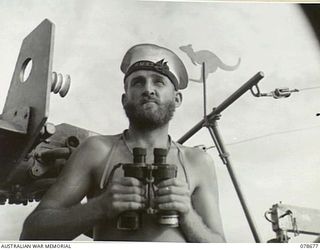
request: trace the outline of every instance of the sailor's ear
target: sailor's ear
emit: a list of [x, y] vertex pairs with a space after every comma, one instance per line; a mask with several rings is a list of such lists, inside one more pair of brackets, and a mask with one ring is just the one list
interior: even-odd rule
[[128, 100], [127, 96], [124, 92], [121, 97], [121, 100], [123, 107], [126, 103], [127, 105], [127, 100]]
[[176, 108], [180, 106], [182, 102], [183, 97], [182, 99], [182, 93], [178, 91], [176, 91], [175, 94], [175, 106]]

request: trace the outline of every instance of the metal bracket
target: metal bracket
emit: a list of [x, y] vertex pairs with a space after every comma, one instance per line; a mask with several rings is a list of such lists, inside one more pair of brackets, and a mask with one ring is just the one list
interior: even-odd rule
[[49, 106], [49, 98], [51, 89], [52, 75], [52, 63], [54, 36], [54, 24], [47, 19], [42, 22], [27, 36], [23, 40], [20, 50], [4, 107], [0, 119], [0, 141], [5, 143], [0, 144], [0, 151], [1, 167], [3, 171], [0, 181], [12, 170], [13, 166], [18, 164], [27, 155], [38, 138], [39, 133], [48, 118]]
[[280, 203], [274, 204], [270, 210], [265, 213], [270, 214], [272, 218], [265, 217], [268, 221], [272, 223], [272, 228], [276, 235], [279, 242], [288, 242], [289, 238], [287, 234], [292, 232], [296, 236], [300, 234], [319, 235], [320, 229], [320, 210], [289, 205]]
[[258, 97], [273, 97], [274, 99], [287, 98], [291, 96], [291, 93], [295, 92], [299, 92], [299, 90], [297, 89], [290, 89], [286, 87], [284, 88], [276, 88], [275, 90], [268, 93], [261, 93], [261, 92], [257, 84], [253, 86], [252, 87], [250, 90], [253, 96]]
[[24, 107], [20, 108], [17, 108], [8, 110], [2, 114], [0, 121], [0, 130], [10, 131], [16, 133], [22, 134], [26, 134], [27, 133], [30, 115], [30, 108], [28, 107]]

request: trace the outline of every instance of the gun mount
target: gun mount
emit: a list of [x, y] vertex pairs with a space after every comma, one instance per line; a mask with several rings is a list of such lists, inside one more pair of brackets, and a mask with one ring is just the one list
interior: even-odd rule
[[38, 201], [58, 176], [66, 161], [74, 149], [87, 137], [94, 133], [65, 123], [55, 126], [47, 122], [49, 111], [50, 91], [63, 97], [68, 93], [71, 80], [69, 74], [65, 77], [52, 71], [53, 50], [54, 38], [54, 24], [46, 19], [23, 40], [3, 110], [0, 118], [0, 204], [5, 204], [7, 200], [11, 204], [25, 204], [34, 200]]

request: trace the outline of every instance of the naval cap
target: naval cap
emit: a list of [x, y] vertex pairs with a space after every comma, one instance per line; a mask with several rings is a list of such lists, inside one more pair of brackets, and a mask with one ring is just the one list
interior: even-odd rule
[[176, 90], [186, 88], [188, 83], [188, 75], [185, 67], [183, 63], [179, 57], [172, 51], [166, 48], [153, 44], [139, 44], [130, 48], [126, 53], [122, 61], [121, 66], [121, 71], [125, 74], [125, 78], [135, 71], [140, 70], [152, 70], [157, 72], [166, 76], [170, 79], [174, 86]]

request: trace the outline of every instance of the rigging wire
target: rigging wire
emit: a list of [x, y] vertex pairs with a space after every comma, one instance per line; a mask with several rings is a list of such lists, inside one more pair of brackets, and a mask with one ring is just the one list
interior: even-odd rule
[[[263, 135], [250, 138], [241, 140], [236, 142], [230, 143], [226, 143], [226, 145], [230, 146], [244, 143], [256, 140], [267, 137], [274, 136], [282, 134], [285, 134], [297, 132], [301, 131], [308, 130], [320, 127], [320, 125], [318, 125], [316, 126], [308, 127], [282, 131], [274, 132]], [[308, 87], [297, 89], [297, 91], [301, 92], [299, 91], [311, 90], [320, 88], [320, 85], [309, 87]], [[215, 145], [207, 147], [206, 147], [202, 145], [199, 145], [195, 147], [201, 147], [206, 150], [208, 150], [216, 147]], [[319, 112], [317, 115], [318, 117], [320, 114]]]
[[292, 93], [297, 92], [299, 92], [307, 90], [312, 90], [320, 88], [320, 86], [319, 85], [310, 87], [307, 87], [299, 89], [290, 89], [287, 87], [281, 88], [277, 88], [272, 91], [264, 93], [261, 92], [259, 87], [258, 85], [254, 85], [250, 90], [253, 96], [258, 97], [272, 97], [275, 99], [286, 98], [290, 97]]
[[301, 91], [314, 89], [316, 89], [320, 88], [319, 84], [318, 86], [309, 87], [301, 88], [298, 90]]
[[[250, 138], [241, 140], [236, 142], [231, 143], [227, 143], [225, 144], [229, 146], [245, 143], [256, 140], [267, 137], [274, 136], [278, 135], [283, 134], [293, 133], [318, 128], [320, 127], [320, 125], [316, 125], [318, 126], [307, 127], [305, 128], [301, 128], [295, 129], [282, 131], [274, 132], [263, 135]], [[212, 149], [217, 147], [213, 145], [214, 146], [206, 147], [206, 150]]]

